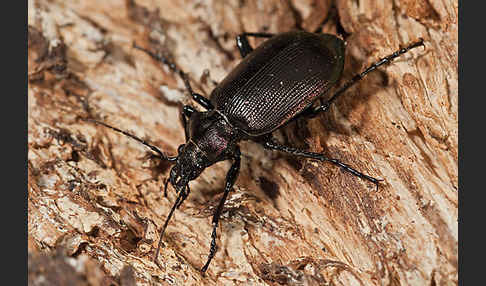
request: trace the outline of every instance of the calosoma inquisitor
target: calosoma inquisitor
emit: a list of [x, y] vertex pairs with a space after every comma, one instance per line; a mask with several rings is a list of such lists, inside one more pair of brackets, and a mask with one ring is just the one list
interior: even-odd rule
[[[422, 39], [378, 61], [343, 85], [328, 101], [318, 106], [313, 106], [314, 102], [327, 92], [340, 78], [343, 70], [345, 47], [344, 41], [333, 35], [295, 31], [275, 35], [264, 33], [243, 33], [236, 38], [237, 45], [243, 59], [211, 93], [208, 99], [194, 92], [185, 73], [163, 56], [151, 52], [134, 44], [135, 48], [142, 50], [167, 65], [181, 77], [193, 99], [207, 111], [200, 112], [187, 105], [183, 107], [183, 120], [186, 138], [186, 143], [179, 146], [177, 156], [171, 157], [166, 155], [156, 147], [133, 135], [99, 121], [91, 120], [139, 141], [153, 150], [162, 159], [175, 163], [170, 172], [170, 182], [177, 192], [177, 198], [167, 217], [162, 229], [158, 246], [154, 259], [157, 259], [164, 231], [176, 208], [180, 206], [190, 193], [188, 182], [197, 178], [204, 169], [222, 160], [232, 160], [233, 162], [227, 174], [224, 193], [213, 216], [210, 252], [202, 271], [206, 271], [216, 251], [216, 231], [223, 206], [238, 175], [240, 164], [240, 152], [238, 142], [244, 140], [252, 140], [261, 144], [266, 149], [275, 150], [306, 158], [329, 162], [356, 176], [378, 184], [379, 180], [364, 174], [337, 160], [320, 154], [282, 145], [272, 138], [271, 133], [296, 117], [312, 117], [328, 109], [331, 104], [350, 87], [371, 71], [416, 47], [423, 45]], [[247, 36], [270, 38], [254, 50], [249, 44]]]

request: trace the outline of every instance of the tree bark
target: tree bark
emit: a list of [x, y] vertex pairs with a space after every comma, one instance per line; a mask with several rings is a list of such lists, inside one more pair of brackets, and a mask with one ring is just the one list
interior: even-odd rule
[[[458, 2], [453, 0], [400, 0], [176, 1], [91, 1], [30, 0], [29, 4], [28, 105], [28, 219], [29, 281], [33, 286], [55, 278], [73, 285], [258, 285], [458, 285]], [[209, 251], [212, 214], [221, 198], [225, 175], [229, 167], [227, 161], [213, 165], [191, 184], [191, 194], [172, 219], [164, 237], [158, 265], [152, 261], [160, 230], [176, 196], [170, 186], [167, 199], [162, 192], [171, 165], [150, 156], [148, 149], [131, 139], [81, 119], [94, 118], [147, 139], [168, 154], [173, 155], [185, 140], [179, 113], [183, 103], [194, 106], [177, 75], [132, 46], [132, 42], [168, 56], [189, 75], [196, 90], [206, 96], [241, 59], [233, 39], [241, 32], [285, 32], [293, 29], [318, 30], [343, 36], [346, 41], [346, 63], [340, 85], [378, 59], [420, 38], [424, 38], [426, 48], [417, 48], [368, 76], [338, 100], [327, 113], [310, 120], [299, 120], [274, 133], [281, 142], [336, 158], [371, 176], [384, 179], [379, 188], [329, 164], [267, 151], [254, 142], [241, 142], [242, 157], [241, 172], [225, 206], [218, 230], [218, 251], [205, 276], [200, 272]], [[253, 47], [262, 41], [252, 39]]]

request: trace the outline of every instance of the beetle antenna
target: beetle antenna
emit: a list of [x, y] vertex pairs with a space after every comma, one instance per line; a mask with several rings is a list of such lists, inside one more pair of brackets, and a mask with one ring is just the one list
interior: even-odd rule
[[167, 189], [169, 181], [169, 180], [167, 177], [164, 182], [164, 197], [167, 198]]
[[161, 150], [154, 146], [150, 144], [146, 141], [138, 137], [127, 132], [117, 128], [109, 125], [103, 122], [87, 118], [89, 119], [83, 119], [81, 120], [92, 122], [96, 124], [104, 126], [131, 138], [139, 142], [148, 147], [153, 151], [159, 154], [160, 158], [167, 161], [175, 161], [177, 158], [177, 156], [174, 157], [165, 155]]
[[[153, 260], [157, 265], [157, 260], [160, 250], [162, 243], [162, 239], [169, 222], [174, 213], [175, 209], [179, 207], [182, 202], [184, 201], [188, 194], [184, 189], [183, 189], [179, 191], [177, 198], [172, 207], [167, 217], [161, 230], [161, 231], [157, 248], [153, 258]], [[187, 184], [184, 188], [188, 187]]]
[[332, 102], [334, 101], [347, 90], [362, 79], [369, 73], [373, 71], [379, 67], [385, 64], [389, 63], [396, 58], [414, 48], [421, 46], [425, 48], [424, 41], [421, 37], [420, 40], [409, 45], [409, 46], [402, 48], [394, 53], [387, 56], [374, 63], [361, 73], [356, 75], [350, 80], [343, 85], [327, 102], [320, 106], [314, 109], [314, 114], [318, 112], [327, 110]]
[[173, 72], [179, 75], [183, 82], [187, 90], [196, 102], [206, 109], [209, 110], [215, 109], [209, 99], [193, 91], [188, 75], [175, 64], [165, 57], [165, 56], [157, 54], [149, 50], [139, 46], [134, 42], [132, 44], [133, 48], [137, 49], [144, 52], [150, 56], [154, 59], [166, 65]]

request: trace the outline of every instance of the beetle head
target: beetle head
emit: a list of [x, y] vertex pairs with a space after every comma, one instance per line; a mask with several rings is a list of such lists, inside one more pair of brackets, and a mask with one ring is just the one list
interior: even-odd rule
[[170, 181], [177, 191], [178, 192], [184, 189], [187, 185], [189, 181], [193, 180], [198, 177], [201, 172], [207, 167], [207, 160], [205, 155], [191, 140], [187, 144], [183, 144], [179, 146], [178, 151], [178, 156], [175, 164], [172, 168], [170, 172]]

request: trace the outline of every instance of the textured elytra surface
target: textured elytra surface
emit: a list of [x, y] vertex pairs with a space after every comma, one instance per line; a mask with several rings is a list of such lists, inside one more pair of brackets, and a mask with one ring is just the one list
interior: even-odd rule
[[216, 108], [235, 126], [253, 136], [269, 133], [285, 123], [320, 97], [325, 101], [326, 91], [341, 77], [344, 61], [344, 43], [335, 36], [310, 34], [299, 32], [288, 32], [280, 35], [266, 41], [251, 54], [246, 57], [211, 93], [210, 98]]
[[[33, 283], [58, 275], [67, 274], [62, 281], [83, 281], [96, 286], [106, 282], [122, 285], [252, 285], [457, 285], [457, 1], [333, 1], [295, 1], [140, 1], [133, 3], [117, 1], [29, 1], [29, 135], [28, 223]], [[148, 139], [172, 155], [185, 139], [179, 119], [179, 101], [190, 103], [180, 81], [165, 68], [131, 46], [132, 42], [171, 54], [180, 66], [190, 73], [197, 90], [206, 95], [240, 62], [233, 36], [243, 31], [283, 32], [299, 27], [312, 31], [329, 16], [323, 31], [330, 33], [348, 32], [343, 78], [338, 85], [375, 60], [420, 37], [425, 38], [426, 50], [419, 48], [366, 79], [337, 102], [328, 113], [310, 121], [291, 124], [277, 135], [282, 142], [334, 156], [362, 171], [385, 180], [377, 193], [372, 186], [327, 164], [295, 159], [265, 151], [253, 143], [240, 144], [243, 153], [241, 173], [231, 194], [218, 232], [220, 248], [205, 278], [197, 271], [204, 264], [209, 247], [211, 214], [218, 202], [228, 164], [220, 163], [208, 169], [191, 185], [192, 193], [169, 226], [161, 254], [161, 269], [151, 261], [158, 232], [174, 199], [172, 190], [165, 199], [160, 191], [169, 166], [146, 157], [146, 149], [126, 138], [78, 119], [91, 116], [102, 119]], [[72, 265], [77, 274], [49, 269], [70, 269], [65, 263]], [[38, 261], [47, 266], [38, 271]], [[55, 255], [62, 247], [64, 255]]]

